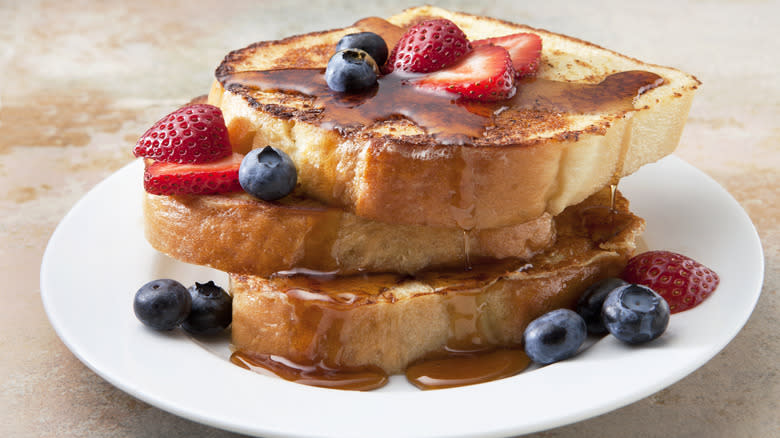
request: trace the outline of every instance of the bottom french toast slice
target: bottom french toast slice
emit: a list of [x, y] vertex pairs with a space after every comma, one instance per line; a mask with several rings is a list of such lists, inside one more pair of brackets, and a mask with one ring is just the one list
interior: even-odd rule
[[383, 223], [363, 218], [338, 208], [329, 207], [296, 193], [276, 202], [265, 202], [243, 193], [215, 195], [181, 196], [159, 196], [146, 193], [143, 201], [145, 236], [155, 249], [181, 261], [208, 266], [227, 272], [265, 276], [281, 271], [303, 269], [324, 272], [336, 271], [341, 275], [362, 272], [397, 272], [410, 274], [429, 267], [462, 267], [482, 259], [529, 258], [551, 244], [556, 239], [552, 216], [546, 213], [533, 221], [501, 228], [465, 231], [457, 228]]
[[412, 276], [396, 274], [370, 274], [347, 276], [303, 275], [275, 275], [269, 278], [231, 273], [231, 293], [233, 297], [232, 343], [235, 350], [245, 355], [277, 355], [301, 364], [321, 362], [333, 368], [375, 366], [390, 374], [399, 373], [415, 360], [446, 350], [469, 350], [520, 346], [526, 324], [546, 312], [561, 307], [572, 308], [585, 288], [596, 281], [620, 273], [636, 247], [636, 239], [644, 229], [644, 221], [628, 211], [628, 201], [618, 194], [614, 210], [610, 210], [609, 190], [603, 190], [579, 204], [568, 208], [555, 218], [558, 237], [556, 243], [529, 260], [476, 266], [472, 270], [424, 271]]

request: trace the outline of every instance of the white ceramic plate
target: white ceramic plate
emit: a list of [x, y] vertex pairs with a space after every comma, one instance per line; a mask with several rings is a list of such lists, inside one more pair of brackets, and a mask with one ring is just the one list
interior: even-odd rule
[[186, 283], [213, 279], [226, 286], [225, 274], [177, 262], [156, 253], [143, 238], [141, 211], [142, 162], [136, 160], [95, 187], [65, 216], [52, 236], [44, 256], [41, 271], [42, 298], [51, 323], [63, 341], [80, 360], [111, 383], [145, 402], [189, 419], [237, 432], [272, 437], [385, 437], [416, 436], [433, 437], [508, 436], [552, 428], [601, 414], [636, 401], [672, 384], [707, 362], [735, 336], [750, 316], [760, 293], [764, 266], [761, 246], [753, 224], [734, 199], [713, 180], [676, 157], [669, 157], [621, 181], [621, 189], [631, 201], [633, 210], [648, 221], [644, 239], [649, 249], [670, 249], [689, 255], [717, 271], [722, 278], [718, 290], [699, 307], [673, 316], [667, 334], [649, 345], [633, 349], [608, 336], [570, 360], [529, 371], [504, 380], [460, 388], [422, 392], [409, 385], [402, 376], [394, 376], [388, 386], [374, 392], [350, 392], [309, 387], [253, 373], [228, 363], [228, 337], [206, 343], [193, 340], [180, 330], [162, 334], [147, 329], [136, 320], [132, 310], [133, 293], [146, 281], [169, 276]]

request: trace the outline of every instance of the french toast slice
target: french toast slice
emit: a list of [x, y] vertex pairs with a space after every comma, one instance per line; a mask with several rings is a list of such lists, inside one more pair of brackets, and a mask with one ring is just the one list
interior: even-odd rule
[[261, 201], [245, 193], [186, 196], [159, 196], [145, 193], [143, 204], [145, 234], [148, 242], [157, 250], [184, 262], [209, 266], [226, 272], [266, 276], [277, 272], [300, 269], [336, 273], [343, 275], [361, 272], [392, 272], [411, 274], [428, 267], [462, 267], [486, 259], [529, 258], [550, 245], [556, 239], [552, 217], [548, 213], [527, 223], [493, 229], [465, 231], [456, 228], [382, 223], [362, 218], [338, 208], [327, 206], [296, 193], [274, 202]]
[[[287, 152], [298, 167], [299, 182], [304, 193], [329, 205], [345, 208], [357, 215], [383, 222], [481, 229], [512, 225], [535, 219], [545, 212], [555, 215], [612, 182], [675, 150], [699, 81], [689, 74], [670, 68], [649, 64], [568, 36], [494, 19], [425, 6], [409, 9], [388, 19], [366, 19], [346, 28], [295, 36], [277, 41], [260, 42], [228, 54], [218, 68], [208, 102], [222, 108], [234, 148], [240, 152], [270, 144]], [[575, 94], [580, 89], [568, 90], [569, 85], [596, 91], [592, 99], [602, 99], [594, 84], [605, 84], [622, 72], [645, 71], [661, 78], [650, 86], [636, 86], [626, 104], [597, 105], [589, 110], [520, 106], [495, 107], [483, 132], [454, 142], [418, 125], [406, 117], [396, 116], [376, 121], [338, 125], [323, 122], [323, 99], [303, 93], [253, 87], [246, 72], [277, 69], [324, 68], [339, 39], [347, 33], [370, 30], [383, 35], [391, 47], [404, 27], [432, 17], [445, 17], [458, 25], [471, 40], [522, 32], [538, 33], [544, 43], [537, 78], [518, 83], [518, 93], [549, 93], [551, 87]]]
[[428, 271], [412, 276], [385, 274], [341, 276], [276, 275], [269, 278], [232, 274], [230, 287], [233, 298], [232, 344], [243, 356], [277, 355], [299, 364], [323, 363], [332, 368], [378, 367], [390, 374], [402, 372], [411, 362], [446, 349], [467, 350], [521, 346], [524, 327], [535, 318], [550, 310], [573, 306], [586, 287], [599, 280], [619, 273], [635, 249], [636, 239], [644, 228], [644, 221], [629, 212], [627, 200], [618, 194], [615, 213], [609, 210], [609, 190], [603, 190], [579, 204], [570, 207], [555, 218], [558, 238], [555, 244], [526, 262], [510, 262], [477, 266], [472, 270]]

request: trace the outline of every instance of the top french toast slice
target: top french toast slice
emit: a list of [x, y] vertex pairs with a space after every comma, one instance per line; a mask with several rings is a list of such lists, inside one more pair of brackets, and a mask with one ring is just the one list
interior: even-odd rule
[[[676, 69], [648, 64], [571, 37], [499, 20], [425, 6], [409, 9], [388, 19], [366, 19], [346, 28], [295, 36], [277, 41], [260, 42], [228, 54], [218, 68], [208, 101], [223, 110], [233, 146], [239, 153], [269, 144], [286, 151], [297, 165], [300, 188], [310, 197], [376, 221], [480, 229], [524, 223], [546, 212], [555, 215], [607, 185], [672, 152], [676, 148], [699, 80]], [[369, 30], [382, 34], [391, 48], [404, 28], [431, 17], [444, 17], [456, 23], [472, 40], [530, 31], [542, 38], [541, 64], [535, 80], [518, 82], [518, 94], [575, 84], [589, 89], [620, 72], [644, 71], [661, 77], [652, 86], [638, 87], [626, 106], [610, 104], [584, 110], [525, 106], [493, 106], [487, 126], [479, 135], [444, 139], [406, 117], [396, 116], [375, 121], [338, 125], [323, 123], [323, 98], [268, 86], [257, 87], [240, 80], [244, 72], [283, 69], [324, 68], [339, 39], [346, 34]], [[610, 99], [595, 92], [593, 99]], [[447, 101], [448, 108], [462, 107]]]

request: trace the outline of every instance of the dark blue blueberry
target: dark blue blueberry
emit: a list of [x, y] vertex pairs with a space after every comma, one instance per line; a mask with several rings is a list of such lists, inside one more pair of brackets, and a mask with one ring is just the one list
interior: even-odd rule
[[333, 55], [328, 62], [325, 74], [325, 78], [328, 85], [332, 90], [339, 92], [359, 92], [367, 89], [375, 85], [377, 81], [377, 74], [378, 68], [375, 62], [368, 53], [359, 49], [346, 49], [338, 52]]
[[377, 65], [381, 66], [386, 62], [388, 55], [388, 48], [386, 43], [382, 37], [375, 33], [371, 32], [362, 32], [345, 35], [339, 42], [336, 48], [336, 52], [345, 49], [359, 49], [365, 51], [373, 58]]
[[133, 307], [136, 317], [144, 324], [158, 330], [171, 330], [183, 322], [190, 313], [192, 301], [190, 294], [182, 284], [176, 281], [168, 279], [158, 279], [150, 282], [141, 287], [135, 295]]
[[238, 172], [239, 183], [246, 192], [262, 200], [271, 201], [281, 198], [292, 192], [297, 182], [297, 172], [295, 166], [289, 156], [281, 150], [267, 146], [261, 149], [255, 149], [249, 152], [243, 159]]
[[186, 320], [181, 324], [183, 329], [192, 334], [197, 335], [212, 335], [220, 332], [227, 328], [231, 323], [232, 319], [232, 297], [212, 281], [203, 284], [197, 283], [188, 289], [192, 299], [192, 308], [190, 313]]
[[591, 285], [583, 294], [580, 298], [577, 305], [576, 311], [585, 321], [589, 335], [600, 335], [608, 333], [601, 316], [603, 304], [608, 294], [617, 288], [629, 284], [625, 281], [616, 277], [609, 277]]
[[524, 333], [525, 352], [532, 361], [542, 364], [548, 364], [568, 358], [575, 354], [586, 338], [587, 332], [584, 320], [576, 312], [566, 309], [559, 309], [544, 314], [530, 323]]
[[629, 284], [611, 292], [605, 300], [602, 310], [602, 316], [605, 326], [613, 336], [629, 344], [637, 344], [647, 342], [656, 338], [663, 334], [669, 324], [670, 311], [667, 302], [658, 294], [650, 288], [642, 285]]

